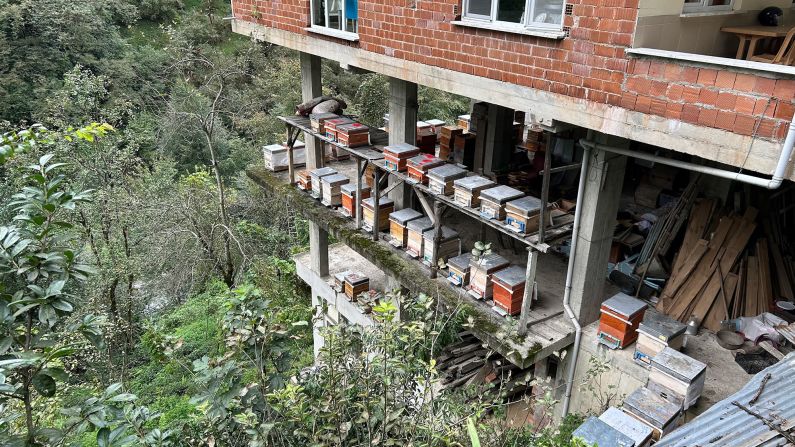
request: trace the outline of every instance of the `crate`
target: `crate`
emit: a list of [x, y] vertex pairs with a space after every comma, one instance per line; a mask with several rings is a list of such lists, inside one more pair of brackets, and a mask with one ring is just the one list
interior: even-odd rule
[[329, 167], [315, 169], [310, 171], [311, 185], [312, 183], [311, 194], [313, 198], [320, 199], [322, 196], [322, 183], [321, 179], [325, 176], [337, 174], [337, 170]]
[[666, 347], [656, 356], [652, 358], [647, 388], [667, 401], [677, 404], [681, 409], [686, 410], [695, 404], [703, 392], [707, 368], [705, 364], [671, 348]]
[[492, 274], [509, 266], [509, 261], [502, 257], [493, 253], [477, 259], [473, 257], [470, 261], [470, 283], [468, 287], [470, 294], [479, 299], [491, 299], [493, 295], [493, 287]]
[[406, 252], [411, 256], [416, 258], [422, 256], [424, 252], [423, 247], [424, 242], [423, 233], [426, 231], [433, 228], [433, 224], [430, 218], [426, 217], [410, 220], [407, 225], [408, 233]]
[[524, 268], [519, 266], [511, 266], [496, 272], [492, 275], [493, 289], [493, 297], [495, 305], [504, 310], [510, 315], [517, 315], [521, 313], [521, 307], [523, 302], [526, 283], [526, 272]]
[[[263, 147], [264, 164], [265, 168], [274, 172], [283, 171], [289, 169], [289, 164], [288, 145], [286, 143], [269, 145]], [[306, 161], [305, 143], [296, 140], [293, 147], [293, 166], [296, 167], [304, 166]]]
[[[341, 190], [342, 210], [345, 215], [355, 218], [356, 216], [356, 185], [352, 183], [342, 185]], [[370, 188], [366, 186], [362, 185], [361, 196], [362, 200], [370, 197]]]
[[605, 340], [610, 340], [610, 343], [603, 343], [607, 346], [613, 349], [626, 347], [637, 339], [637, 330], [640, 324], [643, 319], [647, 304], [640, 300], [620, 292], [602, 303], [600, 310], [601, 314], [600, 318], [599, 329], [600, 341], [603, 335]]
[[408, 223], [413, 220], [423, 217], [422, 213], [412, 209], [408, 208], [391, 213], [389, 217], [391, 241], [392, 245], [398, 248], [405, 248], [408, 241]]
[[[385, 197], [379, 199], [378, 232], [389, 230], [389, 216], [394, 210], [394, 200]], [[375, 214], [374, 213], [374, 201], [372, 197], [362, 200], [362, 210], [363, 224], [368, 230], [373, 231]]]
[[428, 171], [427, 176], [429, 180], [428, 187], [433, 193], [441, 195], [448, 195], [453, 194], [454, 190], [453, 185], [455, 180], [463, 178], [467, 175], [467, 171], [452, 164], [444, 164], [444, 165], [436, 167]]
[[[460, 255], [461, 250], [461, 241], [458, 233], [449, 227], [442, 226], [440, 229], [441, 234], [439, 244], [437, 250], [437, 258], [444, 260]], [[433, 259], [434, 241], [434, 228], [423, 232], [423, 261], [430, 267]]]
[[463, 287], [469, 285], [470, 275], [470, 262], [472, 257], [471, 253], [465, 253], [458, 256], [451, 258], [447, 261], [448, 273], [448, 281], [457, 286]]
[[516, 189], [503, 185], [484, 190], [480, 193], [481, 207], [480, 215], [484, 217], [500, 221], [504, 220], [506, 216], [505, 205], [508, 202], [522, 197], [524, 193]]
[[484, 177], [474, 175], [455, 180], [453, 184], [454, 192], [454, 201], [461, 206], [466, 207], [476, 208], [480, 207], [480, 195], [482, 191], [494, 187], [496, 184], [492, 181]]

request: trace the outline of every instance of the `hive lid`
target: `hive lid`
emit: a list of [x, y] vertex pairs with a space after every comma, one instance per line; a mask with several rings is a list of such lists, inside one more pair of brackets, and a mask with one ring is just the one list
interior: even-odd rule
[[421, 129], [424, 128], [431, 127], [431, 124], [427, 122], [423, 121], [417, 121], [416, 126]]
[[624, 408], [633, 414], [648, 422], [658, 429], [663, 429], [680, 414], [681, 407], [671, 402], [665, 400], [645, 387], [641, 387], [624, 399]]
[[405, 208], [394, 212], [390, 214], [390, 219], [403, 226], [406, 226], [407, 223], [415, 219], [417, 219], [423, 216], [423, 214], [413, 209], [409, 208]]
[[309, 115], [310, 120], [316, 121], [334, 119], [340, 118], [339, 115], [333, 113], [327, 112], [323, 112], [325, 113], [313, 113]]
[[496, 184], [493, 181], [484, 177], [474, 175], [459, 179], [454, 181], [454, 187], [463, 189], [470, 192], [474, 190], [483, 189]]
[[407, 225], [408, 229], [411, 231], [423, 233], [425, 231], [433, 227], [433, 223], [432, 223], [430, 218], [426, 217], [410, 220]]
[[665, 347], [661, 352], [651, 359], [651, 367], [661, 371], [684, 382], [691, 383], [700, 375], [706, 371], [706, 364], [705, 364], [669, 347]]
[[337, 174], [339, 172], [335, 169], [330, 167], [325, 167], [321, 168], [315, 169], [309, 172], [312, 177], [323, 177], [329, 175]]
[[350, 272], [345, 277], [345, 282], [349, 283], [352, 285], [357, 285], [362, 284], [366, 282], [369, 282], [369, 278], [360, 273]]
[[345, 271], [343, 271], [334, 275], [336, 281], [340, 282], [341, 283], [345, 282], [345, 279], [346, 275], [350, 274], [351, 272], [347, 270]]
[[327, 183], [333, 185], [339, 185], [344, 184], [349, 182], [349, 180], [346, 176], [339, 174], [330, 174], [332, 175], [323, 176], [321, 179], [323, 183]]
[[497, 203], [503, 203], [522, 197], [524, 193], [516, 189], [503, 185], [481, 191], [480, 197]]
[[653, 433], [652, 428], [615, 407], [609, 407], [599, 418], [599, 419], [618, 431], [629, 437], [633, 440], [635, 446], [643, 446], [651, 437]]
[[[382, 197], [379, 201], [379, 207], [383, 208], [385, 207], [394, 206], [394, 201], [387, 197]], [[374, 198], [370, 197], [372, 198], [363, 199], [362, 204], [371, 208], [374, 208]]]
[[620, 292], [602, 303], [603, 306], [622, 316], [631, 317], [637, 314], [647, 308], [647, 304], [640, 300]]
[[462, 115], [458, 116], [458, 119], [463, 120], [469, 121], [471, 119], [471, 115], [467, 114], [468, 115]]
[[472, 253], [464, 253], [460, 255], [452, 258], [447, 261], [448, 266], [452, 266], [458, 270], [464, 272], [468, 271], [470, 266], [470, 261], [472, 257]]
[[634, 447], [635, 443], [631, 438], [612, 427], [605, 422], [595, 417], [591, 416], [572, 433], [572, 438], [578, 439], [584, 442], [584, 444], [589, 446]]
[[418, 152], [419, 148], [415, 146], [408, 143], [397, 143], [397, 144], [385, 146], [384, 151], [394, 154], [398, 156], [407, 155]]
[[342, 125], [338, 125], [336, 128], [338, 132], [351, 133], [360, 133], [369, 132], [369, 127], [363, 124], [354, 122], [352, 123]]
[[526, 196], [521, 198], [511, 201], [506, 204], [506, 209], [515, 210], [524, 215], [529, 216], [538, 212], [539, 212], [542, 207], [542, 201], [536, 197], [530, 196]]
[[[348, 183], [341, 186], [341, 191], [346, 194], [351, 196], [355, 195], [356, 191], [356, 184], [354, 183]], [[365, 185], [362, 185], [362, 186], [361, 190], [363, 195], [371, 189]]]
[[432, 179], [440, 181], [445, 182], [466, 176], [467, 171], [459, 167], [452, 164], [446, 164], [441, 166], [434, 168], [428, 171], [428, 177]]
[[509, 261], [501, 256], [493, 253], [483, 256], [479, 259], [472, 257], [470, 261], [470, 266], [474, 268], [480, 268], [489, 271], [496, 268], [505, 267], [509, 265]]
[[638, 331], [660, 340], [666, 342], [684, 333], [686, 329], [686, 325], [664, 314], [656, 312], [646, 312], [643, 322], [640, 323]]
[[520, 285], [526, 281], [526, 269], [518, 265], [514, 265], [498, 271], [494, 273], [493, 278], [510, 287], [515, 287]]
[[279, 153], [286, 152], [287, 148], [280, 144], [273, 144], [269, 145], [263, 146], [263, 151], [266, 152], [273, 154]]
[[417, 167], [429, 165], [436, 165], [444, 163], [444, 160], [432, 155], [428, 154], [420, 154], [409, 159], [408, 162], [409, 166]]
[[329, 119], [324, 122], [324, 123], [327, 127], [330, 125], [335, 127], [355, 122], [353, 120], [345, 117], [338, 117], [340, 118]]
[[426, 122], [432, 126], [437, 127], [442, 126], [446, 124], [445, 121], [437, 119], [433, 119], [431, 120], [427, 120]]
[[[440, 227], [441, 235], [441, 242], [446, 242], [458, 238], [459, 236], [458, 232], [457, 232], [451, 228], [444, 226]], [[434, 236], [434, 227], [423, 232], [423, 237], [427, 240], [432, 240]]]

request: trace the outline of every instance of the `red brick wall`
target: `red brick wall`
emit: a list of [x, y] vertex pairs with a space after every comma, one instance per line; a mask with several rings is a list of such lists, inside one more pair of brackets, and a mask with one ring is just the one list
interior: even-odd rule
[[[710, 127], [732, 130], [747, 135], [755, 134], [764, 138], [782, 138], [794, 110], [795, 81], [771, 79], [726, 71], [628, 58], [624, 51], [631, 45], [637, 17], [638, 0], [569, 0], [574, 12], [565, 18], [564, 26], [571, 28], [569, 38], [558, 40], [456, 26], [451, 23], [462, 0], [359, 0], [359, 42], [347, 44], [372, 52], [587, 100]], [[310, 22], [309, 0], [233, 0], [236, 17], [249, 21], [297, 33], [304, 33]]]

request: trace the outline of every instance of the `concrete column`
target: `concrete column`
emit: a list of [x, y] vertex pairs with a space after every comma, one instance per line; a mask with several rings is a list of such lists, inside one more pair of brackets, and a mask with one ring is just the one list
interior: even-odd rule
[[320, 276], [324, 277], [329, 275], [328, 233], [317, 224], [310, 220], [309, 225], [310, 249], [311, 264], [312, 270]]
[[[579, 234], [575, 261], [571, 297], [571, 305], [581, 324], [586, 325], [596, 320], [599, 315], [599, 308], [602, 301], [608, 260], [611, 247], [626, 165], [626, 157], [596, 150], [592, 154], [587, 174], [583, 200], [580, 201], [582, 208], [581, 224]], [[624, 148], [629, 148], [629, 140], [593, 133], [592, 139], [601, 144]]]
[[485, 174], [490, 174], [504, 171], [507, 167], [514, 150], [513, 135], [514, 110], [494, 104], [490, 104], [488, 110], [488, 123], [486, 131], [484, 162], [483, 166]]
[[[300, 54], [302, 100], [307, 101], [322, 95], [322, 88], [321, 77], [322, 65], [321, 58], [307, 53]], [[321, 141], [305, 134], [304, 138], [306, 146], [306, 165], [308, 169], [315, 169], [323, 166], [324, 160], [324, 155]]]
[[[416, 145], [416, 127], [418, 108], [418, 101], [417, 96], [418, 88], [417, 84], [390, 77], [389, 82], [390, 91], [389, 110], [389, 144], [407, 143]], [[412, 191], [408, 184], [394, 188], [388, 196], [395, 202], [396, 210], [410, 207], [412, 203]], [[390, 175], [389, 185], [393, 184], [396, 179]]]

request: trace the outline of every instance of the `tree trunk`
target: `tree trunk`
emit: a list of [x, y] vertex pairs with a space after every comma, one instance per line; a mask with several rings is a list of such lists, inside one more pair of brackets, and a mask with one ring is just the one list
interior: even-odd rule
[[225, 265], [222, 269], [222, 274], [224, 282], [230, 287], [234, 286], [235, 269], [231, 252], [230, 228], [226, 205], [225, 191], [221, 175], [218, 166], [216, 154], [212, 138], [211, 131], [208, 131], [208, 127], [204, 125], [205, 131], [205, 135], [211, 159], [211, 164], [214, 174], [218, 191], [218, 197], [221, 221], [224, 228], [222, 235], [224, 254], [224, 261]]

